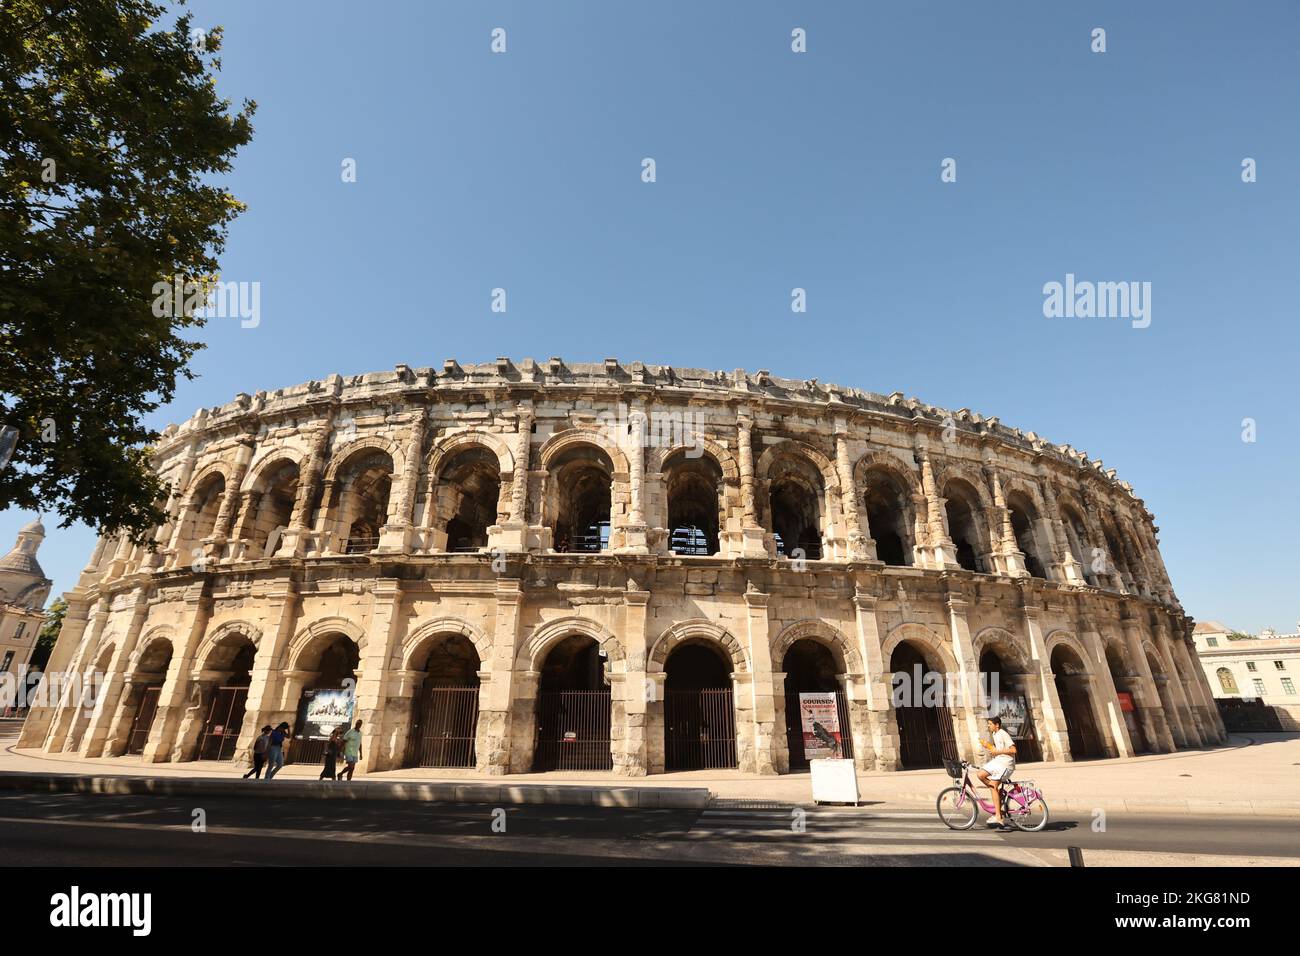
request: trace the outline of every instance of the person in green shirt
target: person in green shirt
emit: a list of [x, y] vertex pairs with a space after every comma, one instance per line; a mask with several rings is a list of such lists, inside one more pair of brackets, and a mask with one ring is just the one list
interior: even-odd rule
[[351, 780], [357, 763], [362, 758], [362, 735], [361, 731], [362, 721], [357, 719], [354, 727], [348, 730], [343, 736], [343, 748], [344, 768], [337, 779], [344, 779]]

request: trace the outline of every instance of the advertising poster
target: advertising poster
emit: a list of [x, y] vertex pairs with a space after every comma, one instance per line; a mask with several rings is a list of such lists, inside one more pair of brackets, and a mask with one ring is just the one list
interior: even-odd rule
[[351, 690], [342, 688], [313, 689], [304, 692], [304, 713], [302, 730], [299, 736], [306, 739], [327, 739], [335, 728], [345, 729], [351, 721], [354, 703]]
[[837, 694], [832, 693], [799, 693], [800, 716], [805, 759], [840, 758], [843, 754], [837, 704]]
[[1026, 701], [1023, 695], [1014, 694], [998, 695], [995, 708], [991, 711], [1001, 717], [1003, 729], [1007, 731], [1013, 739], [1033, 739], [1032, 726]]

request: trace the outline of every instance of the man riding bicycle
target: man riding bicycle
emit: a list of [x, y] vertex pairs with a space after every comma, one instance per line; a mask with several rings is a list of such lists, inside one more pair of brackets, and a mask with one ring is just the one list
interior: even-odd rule
[[1003, 730], [1001, 718], [997, 716], [989, 716], [987, 720], [987, 728], [992, 738], [992, 743], [984, 740], [979, 741], [989, 752], [991, 758], [981, 767], [973, 771], [982, 783], [989, 788], [995, 810], [995, 817], [988, 825], [1002, 827], [1006, 825], [1003, 816], [1003, 811], [999, 788], [1000, 783], [1010, 779], [1015, 766], [1016, 747], [1013, 739], [1007, 731]]

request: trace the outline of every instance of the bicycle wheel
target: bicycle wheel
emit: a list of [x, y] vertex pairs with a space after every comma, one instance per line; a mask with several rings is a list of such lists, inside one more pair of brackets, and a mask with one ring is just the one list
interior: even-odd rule
[[1049, 820], [1049, 808], [1042, 796], [1036, 796], [1024, 804], [1019, 797], [1008, 798], [1005, 816], [1017, 829], [1028, 832], [1037, 832], [1042, 830], [1047, 824]]
[[963, 797], [963, 790], [959, 787], [950, 787], [940, 793], [936, 802], [937, 813], [946, 826], [954, 830], [966, 830], [972, 827], [976, 820], [978, 811], [976, 802], [968, 793]]

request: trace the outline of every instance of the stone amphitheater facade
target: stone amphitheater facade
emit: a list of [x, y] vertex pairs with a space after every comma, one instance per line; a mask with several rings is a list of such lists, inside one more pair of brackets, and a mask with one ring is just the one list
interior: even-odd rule
[[[79, 580], [47, 672], [105, 675], [93, 709], [69, 700], [32, 709], [19, 745], [93, 757], [140, 753], [147, 762], [234, 756], [241, 761], [261, 725], [300, 721], [305, 690], [342, 683], [351, 689], [364, 736], [363, 771], [421, 763], [430, 695], [473, 687], [473, 714], [443, 736], [471, 737], [459, 756], [432, 759], [504, 774], [555, 766], [593, 741], [607, 768], [627, 776], [662, 772], [700, 758], [681, 736], [733, 740], [701, 765], [779, 774], [800, 763], [796, 693], [837, 692], [846, 753], [864, 770], [933, 765], [941, 753], [975, 754], [986, 703], [965, 697], [923, 714], [894, 699], [891, 674], [912, 666], [973, 682], [991, 670], [1026, 703], [1039, 756], [1052, 761], [1208, 746], [1227, 739], [1159, 551], [1153, 516], [1125, 482], [1084, 454], [971, 412], [804, 380], [617, 362], [573, 364], [557, 359], [392, 370], [244, 395], [165, 430], [152, 459], [173, 492], [153, 550], [104, 537]], [[675, 685], [717, 690], [729, 711], [699, 728], [664, 712]], [[566, 731], [572, 712], [543, 713], [548, 696], [580, 690], [600, 699], [594, 730]], [[234, 685], [243, 715], [214, 711], [218, 690]], [[708, 653], [724, 681], [702, 679]]]

